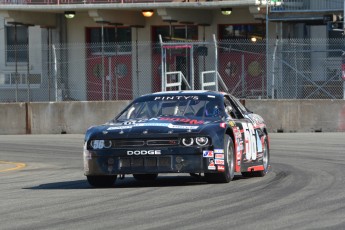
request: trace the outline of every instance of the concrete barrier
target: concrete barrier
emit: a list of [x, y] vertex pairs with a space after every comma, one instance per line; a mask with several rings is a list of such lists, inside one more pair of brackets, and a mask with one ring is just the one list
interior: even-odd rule
[[102, 124], [114, 118], [124, 107], [130, 103], [130, 101], [93, 101], [91, 102], [61, 102], [39, 103], [30, 103], [28, 111], [31, 125], [31, 134], [49, 134], [72, 133], [72, 134], [79, 133], [85, 133], [85, 132], [89, 126]]
[[[15, 103], [6, 103], [0, 104], [0, 134], [59, 134], [63, 133], [76, 134], [80, 134], [84, 133], [88, 127], [105, 123], [115, 117], [130, 101], [106, 101], [74, 102]], [[246, 100], [245, 103], [247, 108], [259, 114], [265, 119], [269, 132], [328, 132], [345, 131], [345, 100]]]
[[245, 104], [247, 108], [262, 116], [266, 122], [270, 132], [336, 132], [345, 131], [345, 100], [246, 100]]
[[0, 134], [26, 134], [27, 127], [26, 126], [27, 122], [26, 121], [26, 103], [0, 103]]

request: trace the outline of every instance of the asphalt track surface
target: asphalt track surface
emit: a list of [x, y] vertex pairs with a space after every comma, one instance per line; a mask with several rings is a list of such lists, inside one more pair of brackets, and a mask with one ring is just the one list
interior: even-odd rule
[[[153, 183], [136, 182], [130, 175], [123, 180], [117, 180], [114, 187], [101, 189], [91, 188], [83, 175], [82, 151], [83, 135], [44, 135], [0, 136], [0, 229], [154, 229], [323, 229], [345, 229], [345, 133], [291, 133], [289, 134], [271, 134], [271, 170], [265, 177], [247, 179], [237, 174], [233, 181], [227, 184], [207, 184], [203, 180], [184, 174], [163, 174]], [[16, 168], [18, 163], [24, 163], [26, 167]]]

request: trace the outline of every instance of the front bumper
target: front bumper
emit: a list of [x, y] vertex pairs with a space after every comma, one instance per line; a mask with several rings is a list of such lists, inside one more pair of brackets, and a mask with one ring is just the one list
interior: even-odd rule
[[128, 151], [136, 151], [133, 149], [126, 149], [96, 150], [84, 150], [84, 171], [86, 176], [91, 175], [106, 175], [129, 174], [156, 173], [202, 173], [208, 170], [209, 158], [203, 156], [203, 150], [213, 150], [209, 147], [175, 147], [173, 148], [163, 148], [159, 149], [161, 154], [157, 155], [127, 155]]

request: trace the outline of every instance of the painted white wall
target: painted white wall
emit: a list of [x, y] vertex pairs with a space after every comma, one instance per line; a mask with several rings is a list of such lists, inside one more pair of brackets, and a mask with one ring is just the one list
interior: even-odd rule
[[[68, 55], [68, 84], [70, 91], [70, 97], [79, 100], [86, 100], [87, 98], [86, 91], [87, 87], [86, 58], [86, 49], [85, 44], [86, 40], [85, 35], [85, 27], [90, 26], [99, 26], [88, 16], [87, 12], [83, 13], [78, 13], [75, 18], [66, 21], [67, 25], [67, 43], [69, 44]], [[75, 90], [78, 89], [78, 91]]]

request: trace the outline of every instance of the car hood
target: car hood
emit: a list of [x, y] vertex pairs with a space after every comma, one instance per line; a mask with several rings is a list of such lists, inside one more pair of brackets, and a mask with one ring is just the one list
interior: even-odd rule
[[161, 136], [186, 133], [192, 133], [196, 134], [201, 132], [207, 127], [217, 124], [222, 121], [219, 119], [207, 119], [203, 120], [183, 117], [161, 117], [157, 118], [153, 118], [144, 120], [131, 120], [110, 122], [106, 124], [99, 126], [92, 127], [88, 130], [88, 134], [95, 138], [100, 136], [109, 138], [113, 137], [115, 138], [121, 136], [121, 138], [134, 138], [140, 135], [155, 136], [156, 138], [158, 133]]

